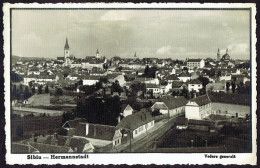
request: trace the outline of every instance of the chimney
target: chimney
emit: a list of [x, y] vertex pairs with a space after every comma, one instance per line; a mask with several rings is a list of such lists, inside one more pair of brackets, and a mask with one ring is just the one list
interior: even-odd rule
[[96, 125], [94, 123], [94, 138], [96, 135]]
[[120, 114], [118, 117], [118, 123], [120, 123]]

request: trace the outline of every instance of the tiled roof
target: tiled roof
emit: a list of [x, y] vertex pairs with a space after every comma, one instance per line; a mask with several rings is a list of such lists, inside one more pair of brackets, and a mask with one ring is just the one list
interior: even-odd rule
[[179, 80], [179, 79], [176, 75], [172, 74], [173, 75], [169, 75], [167, 78], [166, 76], [166, 80]]
[[211, 102], [209, 98], [210, 97], [206, 95], [202, 95], [202, 96], [197, 97], [190, 100], [191, 101], [193, 101], [200, 106], [202, 106], [210, 103]]
[[63, 126], [67, 126], [67, 124], [69, 124], [70, 128], [75, 128], [80, 124], [78, 123], [83, 123], [81, 122], [86, 123], [87, 123], [87, 120], [83, 118], [75, 118], [74, 120], [70, 120], [65, 122]]
[[[182, 96], [175, 98], [174, 96], [168, 95], [169, 96], [164, 96], [161, 98], [160, 99], [158, 102], [163, 102], [166, 106], [169, 109], [173, 109], [184, 106], [186, 105], [188, 101]], [[166, 108], [158, 103], [155, 103], [153, 107], [152, 105], [152, 108], [157, 109], [164, 109]]]
[[190, 59], [186, 62], [199, 62], [203, 59]]
[[225, 103], [230, 104], [234, 104], [250, 106], [251, 104], [250, 99], [250, 95], [244, 94], [227, 93], [225, 93], [209, 92], [208, 94], [212, 102]]
[[83, 137], [74, 137], [76, 136], [70, 138], [70, 143], [69, 141], [68, 147], [72, 147], [70, 148], [73, 149], [73, 150], [77, 148], [77, 151], [75, 152], [81, 153], [79, 152], [83, 152], [84, 146], [90, 142], [85, 138]]
[[198, 79], [194, 79], [190, 81], [189, 84], [202, 84]]
[[148, 83], [147, 85], [146, 83], [146, 88], [159, 88], [159, 86], [155, 84]]
[[148, 112], [137, 112], [137, 113], [130, 115], [127, 116], [120, 121], [116, 127], [116, 129], [129, 129], [133, 130], [152, 121], [153, 119], [150, 113]]
[[190, 74], [186, 73], [182, 73], [177, 77], [190, 77]]
[[[115, 135], [115, 130], [116, 130], [114, 126], [104, 125], [98, 124], [85, 123], [81, 123], [77, 126], [76, 131], [76, 133], [74, 133], [78, 136], [84, 136], [88, 138], [100, 139], [103, 140], [112, 141], [113, 139], [114, 133]], [[88, 124], [88, 135], [86, 135], [86, 125]]]

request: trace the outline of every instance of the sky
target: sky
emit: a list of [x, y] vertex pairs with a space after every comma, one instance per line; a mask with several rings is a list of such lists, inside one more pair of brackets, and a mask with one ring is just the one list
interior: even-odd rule
[[161, 10], [156, 10], [12, 10], [12, 55], [27, 57], [38, 57], [55, 58], [63, 55], [66, 38], [68, 38], [70, 48], [70, 52], [78, 58], [82, 58], [95, 55], [97, 48], [101, 55], [111, 59], [115, 55], [123, 58], [134, 58], [135, 51], [139, 58], [149, 57], [178, 59], [195, 58], [216, 58], [218, 47], [220, 50], [220, 54], [224, 55], [227, 48], [232, 59], [250, 59], [250, 15], [249, 10], [165, 10]]

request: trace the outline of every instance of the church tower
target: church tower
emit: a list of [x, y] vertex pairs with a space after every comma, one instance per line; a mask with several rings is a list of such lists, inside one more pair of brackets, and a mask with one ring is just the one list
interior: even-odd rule
[[98, 50], [97, 48], [96, 54], [96, 58], [100, 58], [100, 55]]
[[69, 43], [68, 45], [68, 40], [66, 37], [66, 41], [64, 49], [64, 59], [66, 62], [67, 57], [68, 59], [70, 55]]
[[217, 61], [220, 61], [220, 50], [218, 48], [217, 57]]

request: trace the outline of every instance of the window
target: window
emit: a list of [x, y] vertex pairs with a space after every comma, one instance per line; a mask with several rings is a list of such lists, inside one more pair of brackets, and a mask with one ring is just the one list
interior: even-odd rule
[[117, 143], [117, 141], [115, 141], [115, 146]]
[[135, 130], [135, 134], [137, 134], [137, 130]]
[[118, 145], [119, 143], [119, 138], [118, 140]]

